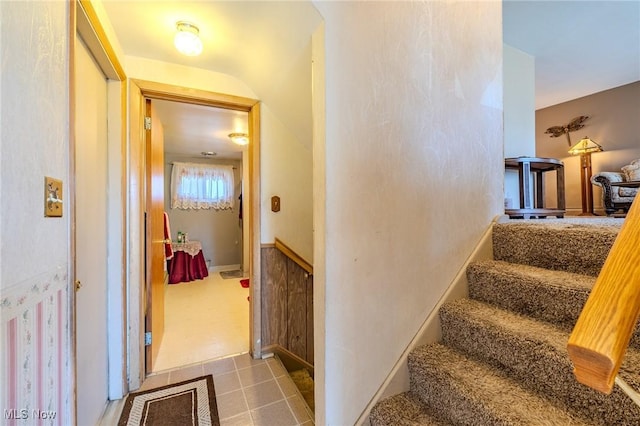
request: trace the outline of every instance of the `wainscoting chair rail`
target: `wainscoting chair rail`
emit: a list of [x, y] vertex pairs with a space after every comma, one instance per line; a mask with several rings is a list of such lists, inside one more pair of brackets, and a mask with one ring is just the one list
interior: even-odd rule
[[567, 348], [574, 367], [574, 375], [578, 381], [608, 395], [612, 390], [614, 381], [631, 338], [640, 312], [640, 238], [640, 205], [636, 200], [632, 205], [575, 326], [569, 339]]
[[280, 240], [277, 238], [275, 238], [275, 247], [306, 271], [309, 274], [313, 275], [313, 266]]

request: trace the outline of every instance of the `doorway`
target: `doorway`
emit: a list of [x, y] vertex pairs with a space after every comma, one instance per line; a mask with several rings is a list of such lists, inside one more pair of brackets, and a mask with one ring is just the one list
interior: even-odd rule
[[[255, 357], [261, 356], [260, 337], [260, 286], [259, 279], [260, 275], [259, 252], [260, 248], [259, 183], [260, 103], [253, 99], [183, 88], [145, 81], [133, 80], [131, 88], [131, 121], [132, 163], [144, 164], [145, 159], [143, 133], [143, 115], [145, 100], [167, 100], [192, 105], [212, 106], [237, 111], [245, 111], [248, 115], [248, 132], [250, 140], [243, 163], [243, 167], [248, 197], [243, 197], [246, 215], [243, 220], [247, 221], [248, 235], [246, 239], [248, 246], [248, 276], [251, 282], [249, 308], [249, 352]], [[136, 388], [145, 376], [144, 348], [144, 313], [148, 303], [152, 307], [155, 299], [152, 291], [147, 298], [147, 285], [136, 286], [132, 285], [131, 304], [132, 331], [130, 344], [132, 360], [141, 360], [131, 364], [131, 387]], [[137, 229], [144, 240], [144, 215], [142, 211], [144, 204], [138, 206], [137, 216], [140, 220]], [[146, 257], [143, 250], [140, 257], [134, 260], [138, 265], [133, 265], [142, 276]], [[162, 343], [162, 336], [152, 336], [151, 345]], [[131, 170], [135, 175], [132, 180], [143, 178], [140, 170]], [[137, 193], [143, 194], [138, 186]], [[152, 364], [149, 371], [155, 371]], [[137, 384], [135, 378], [139, 380]]]
[[95, 423], [108, 400], [119, 399], [126, 391], [125, 361], [126, 357], [125, 334], [126, 325], [121, 310], [113, 309], [124, 305], [126, 276], [122, 263], [126, 255], [125, 234], [125, 187], [122, 178], [126, 166], [122, 155], [126, 145], [124, 126], [126, 90], [124, 70], [115, 56], [90, 3], [73, 1], [70, 5], [70, 110], [69, 115], [70, 137], [69, 175], [70, 201], [70, 280], [74, 285], [70, 298], [70, 319], [72, 382], [74, 387], [72, 411], [75, 423]]
[[[248, 236], [248, 222], [244, 220], [242, 196], [248, 193], [243, 175], [244, 163], [247, 159], [247, 146], [233, 143], [228, 134], [248, 132], [248, 112], [181, 102], [153, 99], [152, 136], [160, 127], [163, 138], [164, 166], [164, 208], [173, 249], [167, 253], [166, 270], [168, 274], [168, 283], [165, 288], [164, 315], [164, 334], [152, 369], [153, 373], [204, 361], [249, 352], [249, 288], [241, 285], [249, 281], [248, 255], [249, 244], [243, 243], [243, 235]], [[171, 194], [178, 190], [174, 175], [181, 172], [201, 172], [232, 179], [233, 184], [223, 187], [227, 199], [223, 205], [207, 206], [174, 202]], [[176, 243], [179, 233], [188, 237], [188, 243]], [[184, 266], [186, 259], [194, 268], [193, 276]]]

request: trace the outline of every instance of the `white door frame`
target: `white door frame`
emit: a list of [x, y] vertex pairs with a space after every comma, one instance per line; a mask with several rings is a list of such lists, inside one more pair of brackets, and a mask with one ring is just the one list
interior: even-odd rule
[[145, 260], [144, 250], [137, 250], [142, 242], [135, 240], [138, 235], [143, 239], [140, 226], [135, 223], [142, 220], [144, 212], [144, 204], [141, 199], [144, 183], [140, 170], [144, 165], [144, 154], [140, 147], [144, 144], [143, 124], [144, 112], [141, 105], [145, 98], [167, 100], [244, 111], [248, 113], [250, 143], [247, 150], [249, 170], [249, 198], [248, 202], [249, 238], [249, 263], [251, 286], [250, 309], [250, 351], [254, 358], [262, 356], [261, 335], [260, 232], [260, 102], [254, 99], [147, 81], [134, 79], [129, 81], [130, 105], [129, 130], [130, 134], [130, 175], [129, 196], [132, 201], [129, 209], [130, 219], [134, 226], [129, 228], [130, 249], [129, 266], [131, 271], [129, 293], [129, 389], [134, 390], [140, 387], [144, 378], [144, 286], [143, 267]]

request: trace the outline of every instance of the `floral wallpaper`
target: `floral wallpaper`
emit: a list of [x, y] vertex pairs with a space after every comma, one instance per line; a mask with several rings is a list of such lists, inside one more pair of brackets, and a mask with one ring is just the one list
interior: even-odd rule
[[48, 420], [43, 424], [64, 424], [66, 415], [70, 406], [70, 392], [64, 390], [68, 385], [69, 357], [69, 334], [67, 280], [66, 267], [61, 267], [51, 272], [43, 274], [3, 292], [0, 301], [2, 312], [2, 322], [0, 328], [0, 341], [4, 349], [1, 354], [0, 363], [2, 370], [2, 411], [3, 419], [9, 426], [23, 420]]

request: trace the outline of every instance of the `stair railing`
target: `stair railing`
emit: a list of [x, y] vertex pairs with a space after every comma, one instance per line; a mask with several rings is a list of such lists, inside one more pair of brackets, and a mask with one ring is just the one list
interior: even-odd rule
[[579, 382], [606, 394], [611, 392], [618, 372], [636, 325], [640, 311], [640, 203], [636, 199], [632, 205], [575, 326], [569, 339], [567, 348], [574, 367], [574, 375]]
[[308, 273], [308, 274], [313, 275], [313, 266], [305, 260], [293, 250], [276, 237], [274, 246], [279, 250]]

